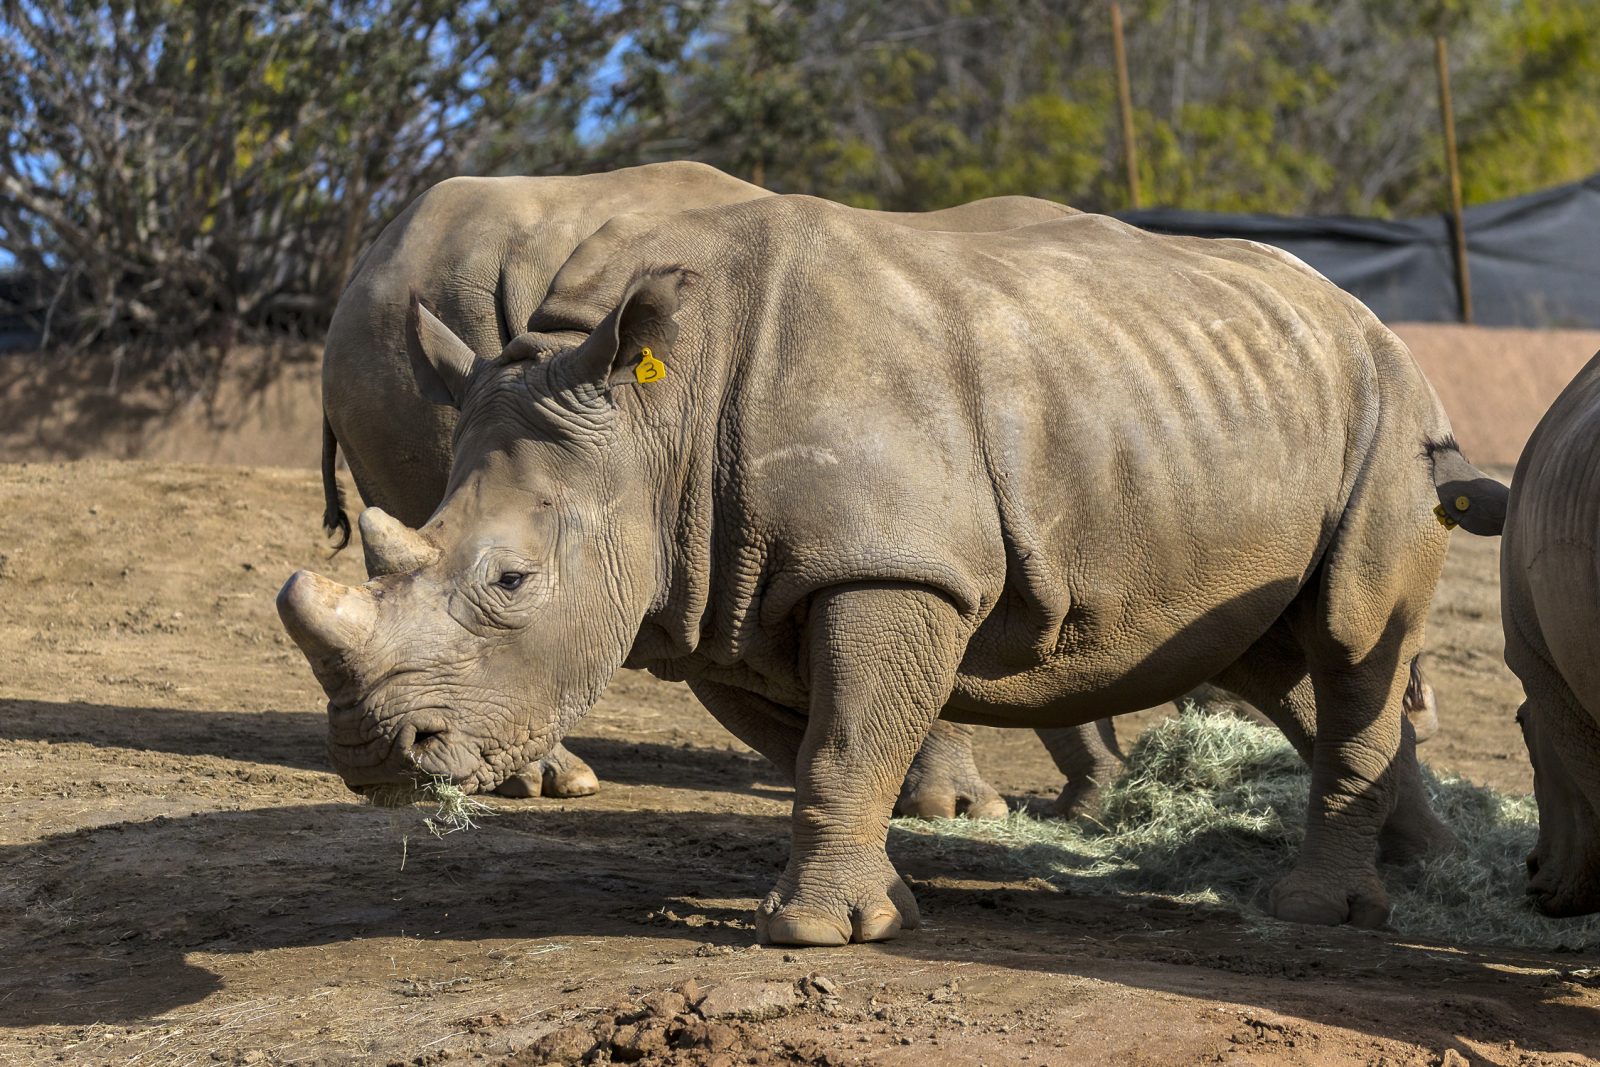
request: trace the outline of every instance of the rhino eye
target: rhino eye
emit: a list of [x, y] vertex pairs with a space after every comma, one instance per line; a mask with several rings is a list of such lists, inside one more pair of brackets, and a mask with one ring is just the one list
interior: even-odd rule
[[523, 584], [527, 576], [524, 572], [508, 571], [502, 573], [493, 584], [502, 589], [509, 591], [515, 591]]

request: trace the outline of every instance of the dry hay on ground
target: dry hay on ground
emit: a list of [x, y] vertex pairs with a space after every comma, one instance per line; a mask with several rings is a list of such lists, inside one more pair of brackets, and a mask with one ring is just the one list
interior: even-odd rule
[[[1009, 845], [1057, 886], [1084, 893], [1150, 893], [1252, 912], [1293, 860], [1304, 837], [1310, 772], [1278, 730], [1225, 714], [1204, 714], [1192, 709], [1149, 729], [1132, 749], [1125, 772], [1108, 791], [1099, 818], [1059, 822], [1017, 813], [1001, 824], [944, 820], [937, 832]], [[1434, 809], [1458, 837], [1460, 848], [1407, 869], [1384, 869], [1393, 907], [1391, 925], [1398, 933], [1460, 944], [1501, 945], [1569, 951], [1600, 949], [1600, 916], [1554, 920], [1535, 913], [1523, 895], [1523, 860], [1537, 835], [1537, 810], [1532, 796], [1508, 795], [1457, 777], [1424, 774]]]

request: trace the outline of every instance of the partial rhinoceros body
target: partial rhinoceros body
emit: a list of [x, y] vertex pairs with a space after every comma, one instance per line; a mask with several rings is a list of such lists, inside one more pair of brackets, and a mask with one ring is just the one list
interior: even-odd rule
[[[1387, 911], [1374, 854], [1417, 854], [1445, 838], [1427, 808], [1400, 708], [1447, 538], [1432, 514], [1436, 466], [1458, 460], [1436, 397], [1402, 345], [1357, 302], [1294, 260], [1249, 244], [1156, 237], [1094, 215], [996, 233], [917, 232], [801, 197], [772, 197], [660, 219], [617, 218], [573, 251], [529, 327], [498, 361], [435, 343], [425, 308], [412, 305], [420, 368], [462, 408], [447, 498], [417, 535], [433, 549], [417, 568], [338, 595], [297, 575], [279, 602], [292, 630], [337, 635], [310, 649], [333, 699], [340, 769], [353, 782], [428, 770], [486, 790], [560, 738], [622, 664], [686, 679], [719, 720], [796, 775], [794, 846], [789, 865], [757, 917], [764, 939], [808, 944], [884, 938], [915, 922], [915, 905], [883, 852], [888, 815], [918, 746], [937, 716], [998, 726], [1069, 727], [1162, 702], [1211, 679], [1272, 715], [1313, 765], [1312, 821], [1300, 861], [1273, 892], [1273, 912], [1299, 921], [1379, 923]], [[365, 619], [368, 596], [378, 610], [361, 636], [322, 620]], [[637, 373], [646, 357], [664, 363], [665, 375]]]
[[[1598, 355], [1572, 381], [1540, 422], [1524, 450], [1512, 482], [1501, 556], [1501, 589], [1507, 663], [1522, 681], [1527, 699], [1517, 714], [1533, 764], [1540, 830], [1536, 847], [1528, 859], [1528, 890], [1535, 904], [1548, 914], [1562, 916], [1600, 911], [1600, 661], [1595, 643], [1600, 632], [1600, 359]], [[1441, 493], [1442, 501], [1463, 498], [1473, 502], [1466, 515], [1493, 502], [1494, 494], [1463, 479], [1460, 487]]]

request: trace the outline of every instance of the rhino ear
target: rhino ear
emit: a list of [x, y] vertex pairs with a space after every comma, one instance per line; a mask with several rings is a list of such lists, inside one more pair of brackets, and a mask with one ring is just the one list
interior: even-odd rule
[[435, 403], [460, 407], [469, 380], [479, 360], [473, 350], [424, 306], [418, 293], [414, 288], [411, 293], [406, 326], [406, 345], [416, 382], [423, 395]]
[[[679, 330], [673, 318], [680, 305], [680, 291], [689, 274], [683, 268], [642, 273], [631, 280], [620, 302], [569, 357], [566, 372], [570, 384], [591, 395], [608, 393], [612, 386], [639, 384], [663, 376], [670, 365], [672, 348]], [[639, 370], [649, 358], [660, 362], [658, 368]]]

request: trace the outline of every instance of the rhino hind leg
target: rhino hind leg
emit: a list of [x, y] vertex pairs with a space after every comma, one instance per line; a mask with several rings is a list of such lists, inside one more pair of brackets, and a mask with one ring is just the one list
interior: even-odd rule
[[1406, 726], [1401, 706], [1445, 548], [1444, 531], [1427, 527], [1427, 511], [1418, 504], [1414, 457], [1407, 448], [1380, 445], [1373, 453], [1318, 569], [1282, 617], [1301, 653], [1310, 681], [1309, 703], [1301, 680], [1291, 690], [1300, 735], [1295, 744], [1310, 759], [1311, 783], [1306, 836], [1295, 865], [1270, 891], [1267, 911], [1281, 919], [1313, 924], [1379, 926], [1388, 920], [1388, 898], [1375, 868], [1381, 841], [1392, 858], [1411, 858], [1447, 845], [1451, 836], [1429, 809], [1416, 760], [1413, 731]]
[[1402, 733], [1400, 751], [1393, 766], [1395, 797], [1394, 808], [1380, 831], [1378, 855], [1380, 862], [1391, 865], [1409, 865], [1457, 845], [1455, 837], [1433, 812], [1428, 800], [1420, 765], [1415, 756], [1415, 747], [1419, 742], [1411, 717], [1401, 717]]
[[[1373, 844], [1360, 844], [1335, 858], [1328, 885], [1336, 891], [1323, 892], [1312, 875], [1310, 891], [1303, 888], [1308, 880], [1300, 866], [1273, 889], [1266, 908], [1280, 918], [1319, 924], [1345, 922], [1369, 926], [1381, 925], [1387, 918], [1387, 898], [1373, 866], [1374, 849], [1385, 862], [1406, 862], [1450, 845], [1452, 837], [1430, 810], [1416, 761], [1413, 730], [1402, 718], [1400, 749], [1384, 778], [1383, 798], [1363, 796], [1361, 802], [1379, 801], [1388, 809]], [[1318, 696], [1305, 654], [1286, 623], [1280, 622], [1232, 667], [1217, 678], [1218, 685], [1244, 698], [1281, 730], [1305, 762], [1315, 767], [1319, 719]], [[1318, 826], [1318, 799], [1314, 791], [1308, 844], [1325, 830]]]
[[973, 819], [1005, 818], [1008, 810], [1005, 801], [978, 771], [972, 751], [973, 727], [938, 719], [925, 738], [902, 785], [894, 814], [919, 818], [951, 818], [962, 816]]
[[1066, 728], [1040, 729], [1036, 731], [1066, 781], [1054, 805], [1056, 816], [1068, 819], [1097, 810], [1103, 791], [1122, 770], [1124, 758], [1117, 741], [1113, 719], [1109, 717], [1097, 721]]
[[516, 798], [564, 798], [588, 796], [598, 792], [600, 784], [595, 772], [580, 758], [558, 744], [548, 755], [507, 777], [495, 791], [498, 795]]

